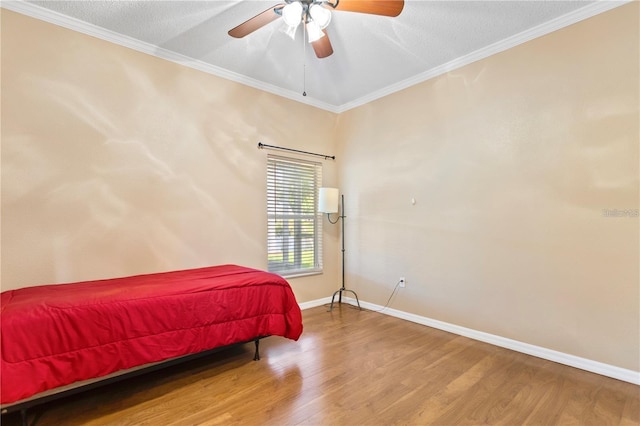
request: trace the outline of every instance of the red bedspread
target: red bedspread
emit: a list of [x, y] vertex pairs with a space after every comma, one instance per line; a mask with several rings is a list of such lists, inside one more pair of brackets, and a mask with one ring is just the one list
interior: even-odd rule
[[70, 284], [40, 286], [1, 292], [1, 404], [12, 403], [43, 391], [82, 380], [103, 376], [116, 371], [231, 344], [247, 341], [260, 336], [277, 335], [297, 340], [302, 332], [301, 312], [289, 284], [280, 276], [262, 271], [233, 265], [213, 267]]

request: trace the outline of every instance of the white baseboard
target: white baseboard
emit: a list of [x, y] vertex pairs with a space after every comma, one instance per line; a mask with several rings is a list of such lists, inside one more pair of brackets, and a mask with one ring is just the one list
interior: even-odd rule
[[324, 304], [331, 303], [331, 297], [325, 297], [325, 298], [313, 300], [308, 302], [299, 303], [300, 309], [303, 310], [312, 308], [324, 305]]
[[[622, 368], [592, 360], [503, 337], [417, 315], [390, 308], [382, 309], [385, 307], [360, 300], [360, 305], [364, 308], [409, 321], [459, 335], [494, 345], [555, 362], [634, 384], [640, 385], [640, 372]], [[300, 304], [301, 309], [308, 309], [330, 303], [332, 298], [328, 297]], [[342, 301], [356, 306], [356, 300], [345, 296]]]

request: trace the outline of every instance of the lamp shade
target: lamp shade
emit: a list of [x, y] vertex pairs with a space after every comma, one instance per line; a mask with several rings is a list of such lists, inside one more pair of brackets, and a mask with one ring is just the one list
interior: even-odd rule
[[316, 21], [310, 20], [307, 24], [308, 39], [309, 43], [312, 43], [316, 41], [325, 36], [325, 34], [317, 23]]
[[324, 187], [319, 189], [319, 196], [318, 211], [322, 213], [337, 213], [339, 204], [339, 192], [338, 188], [330, 188]]
[[319, 4], [312, 4], [309, 9], [309, 13], [314, 21], [319, 25], [320, 29], [326, 28], [329, 24], [331, 20], [331, 12]]
[[297, 27], [301, 21], [302, 17], [303, 8], [300, 2], [295, 2], [287, 4], [282, 10], [282, 16], [285, 23], [289, 26]]

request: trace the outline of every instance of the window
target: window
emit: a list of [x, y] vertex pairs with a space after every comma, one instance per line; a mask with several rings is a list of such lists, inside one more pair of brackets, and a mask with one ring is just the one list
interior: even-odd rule
[[287, 276], [322, 271], [322, 215], [317, 213], [318, 191], [322, 181], [322, 167], [320, 163], [269, 155], [267, 169], [268, 262], [268, 271]]

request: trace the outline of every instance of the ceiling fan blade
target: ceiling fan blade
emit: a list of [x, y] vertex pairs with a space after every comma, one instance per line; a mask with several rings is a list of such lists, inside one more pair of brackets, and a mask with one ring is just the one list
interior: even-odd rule
[[229, 35], [236, 38], [241, 38], [251, 33], [277, 19], [281, 16], [275, 12], [276, 9], [284, 7], [284, 4], [278, 4], [257, 15], [232, 29], [228, 33]]
[[334, 10], [373, 14], [393, 17], [397, 16], [402, 12], [404, 5], [404, 0], [340, 0]]
[[327, 33], [323, 29], [324, 36], [317, 40], [311, 43], [317, 57], [320, 58], [325, 58], [333, 54], [333, 49]]

